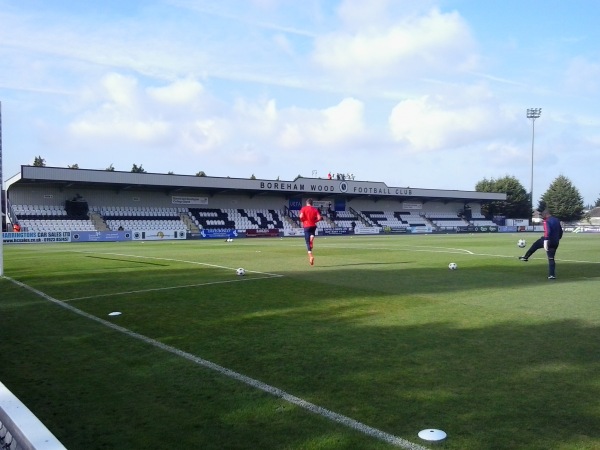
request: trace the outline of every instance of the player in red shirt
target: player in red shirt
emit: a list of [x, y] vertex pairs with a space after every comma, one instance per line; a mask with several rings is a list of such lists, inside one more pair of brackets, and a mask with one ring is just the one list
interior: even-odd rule
[[309, 198], [306, 200], [306, 204], [300, 211], [299, 218], [303, 225], [306, 245], [308, 252], [309, 261], [310, 265], [314, 265], [314, 258], [312, 252], [314, 239], [316, 232], [318, 222], [322, 220], [322, 217], [318, 209], [313, 206], [313, 200]]

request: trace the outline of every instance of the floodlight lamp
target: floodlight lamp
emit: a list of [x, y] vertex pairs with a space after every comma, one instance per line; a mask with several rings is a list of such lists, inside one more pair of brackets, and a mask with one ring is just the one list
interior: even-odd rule
[[542, 109], [540, 108], [531, 108], [527, 109], [527, 118], [530, 119], [536, 119], [540, 117]]

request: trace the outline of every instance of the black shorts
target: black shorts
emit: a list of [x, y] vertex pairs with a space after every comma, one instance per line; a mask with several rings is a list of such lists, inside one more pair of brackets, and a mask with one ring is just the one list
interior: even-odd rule
[[311, 226], [313, 227], [305, 227], [304, 230], [305, 236], [316, 235], [316, 231], [317, 227], [315, 226]]

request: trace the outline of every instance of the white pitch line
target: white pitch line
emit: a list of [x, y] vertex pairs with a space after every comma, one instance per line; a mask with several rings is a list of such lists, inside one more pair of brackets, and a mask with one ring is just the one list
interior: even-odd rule
[[[250, 278], [231, 280], [227, 280], [212, 282], [193, 284], [172, 286], [119, 292], [71, 298], [61, 300], [66, 302], [80, 300], [114, 296], [157, 291], [179, 289], [194, 287], [238, 282], [283, 277], [283, 275], [248, 270], [245, 272], [266, 275]], [[230, 267], [222, 266], [200, 262], [158, 257], [145, 256], [125, 254], [105, 252], [96, 252], [82, 251], [76, 253], [82, 253], [100, 255], [107, 255], [162, 260], [200, 265], [231, 270], [236, 270]]]
[[152, 288], [119, 292], [94, 295], [64, 299], [61, 301], [68, 302], [78, 300], [92, 299], [95, 298], [108, 297], [141, 293], [157, 291], [180, 289], [203, 286], [232, 283], [241, 282], [248, 282], [256, 280], [276, 278], [283, 277], [283, 275], [268, 275], [268, 276], [231, 280], [227, 280], [211, 282], [193, 284], [172, 286], [156, 288]]
[[323, 244], [323, 247], [327, 248], [344, 249], [350, 249], [354, 250], [358, 248], [365, 250], [384, 250], [393, 252], [402, 250], [420, 252], [443, 253], [460, 253], [473, 254], [473, 252], [467, 249], [443, 247], [414, 246], [383, 247], [379, 246], [362, 246], [340, 245], [333, 245]]
[[111, 322], [83, 311], [69, 304], [51, 297], [43, 292], [11, 278], [5, 277], [9, 281], [47, 300], [76, 314], [101, 324], [116, 331], [170, 353], [174, 354], [198, 365], [214, 371], [291, 403], [315, 414], [369, 436], [407, 450], [429, 450], [420, 445], [364, 424], [351, 418], [327, 409], [290, 394], [285, 391], [227, 368], [217, 364], [135, 332]]
[[576, 263], [595, 264], [600, 264], [600, 261], [590, 261], [580, 260], [562, 259], [556, 258], [556, 261], [561, 262], [572, 262]]
[[[137, 255], [116, 253], [108, 252], [100, 252], [80, 251], [75, 253], [80, 253], [100, 255], [107, 255], [120, 256], [134, 258], [147, 259], [169, 261], [173, 262], [177, 262], [210, 267], [219, 268], [230, 270], [235, 270], [235, 268], [224, 266], [200, 262], [196, 261], [182, 260], [171, 258], [158, 257]], [[259, 274], [270, 275], [276, 277], [280, 277], [283, 275], [264, 272], [260, 272], [256, 271], [246, 270], [246, 272]]]
[[[346, 249], [354, 249], [358, 248], [366, 250], [406, 251], [434, 253], [463, 254], [474, 256], [481, 256], [517, 259], [519, 256], [511, 255], [492, 254], [484, 253], [476, 253], [467, 249], [436, 247], [425, 247], [421, 246], [417, 247], [412, 246], [392, 247], [348, 246], [343, 245], [341, 246], [332, 245], [327, 248]], [[578, 260], [556, 258], [556, 262], [569, 262], [587, 264], [600, 264], [600, 261]], [[545, 256], [540, 256], [528, 258], [531, 260], [539, 259], [540, 260], [546, 260]], [[542, 251], [539, 255], [543, 255]]]
[[[469, 252], [470, 255], [475, 256], [497, 257], [500, 258], [509, 258], [513, 259], [518, 260], [518, 256], [510, 255], [489, 254], [485, 253], [479, 253]], [[600, 264], [600, 261], [573, 260], [569, 259], [562, 259], [556, 258], [556, 262], [569, 262], [589, 264]], [[538, 257], [530, 257], [529, 260], [535, 260], [546, 261], [547, 259], [542, 251]]]
[[451, 249], [453, 248], [446, 249], [441, 248], [437, 249], [409, 249], [409, 251], [420, 252], [436, 253], [455, 254], [459, 254], [476, 255], [476, 254], [468, 250], [464, 249]]

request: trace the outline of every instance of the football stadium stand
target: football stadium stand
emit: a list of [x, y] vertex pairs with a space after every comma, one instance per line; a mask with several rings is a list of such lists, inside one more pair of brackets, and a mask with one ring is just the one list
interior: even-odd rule
[[[297, 179], [290, 182], [119, 172], [92, 170], [22, 166], [21, 173], [7, 181], [7, 219], [10, 224], [19, 224], [21, 231], [40, 232], [91, 232], [160, 230], [181, 232], [189, 236], [205, 231], [234, 230], [278, 230], [285, 235], [298, 235], [292, 231], [302, 227], [296, 214], [307, 197], [316, 198], [325, 219], [317, 225], [320, 230], [337, 229], [425, 232], [442, 232], [470, 226], [495, 226], [493, 222], [481, 214], [481, 205], [490, 201], [505, 200], [506, 194], [463, 191], [450, 191], [388, 187], [382, 183], [349, 180]], [[460, 212], [466, 209], [470, 212], [468, 219]]]
[[[212, 208], [108, 206], [90, 206], [89, 212], [85, 217], [69, 215], [60, 205], [13, 205], [11, 211], [15, 221], [20, 224], [22, 231], [42, 232], [63, 231], [151, 230], [158, 229], [191, 232], [202, 230], [223, 230], [272, 229], [287, 230], [300, 227], [296, 211], [281, 209], [251, 208]], [[325, 215], [323, 221], [318, 224], [319, 229], [333, 228], [376, 227], [383, 229], [396, 228], [422, 228], [431, 227], [439, 231], [454, 230], [459, 227], [472, 226], [495, 226], [496, 224], [479, 213], [474, 213], [470, 221], [453, 212], [425, 211], [418, 213], [410, 211], [382, 210], [365, 210], [357, 211], [352, 209], [337, 211], [334, 219]]]
[[429, 220], [434, 226], [441, 230], [454, 230], [458, 227], [463, 227], [471, 225], [468, 221], [459, 217], [458, 213], [442, 212], [425, 212], [425, 218]]

